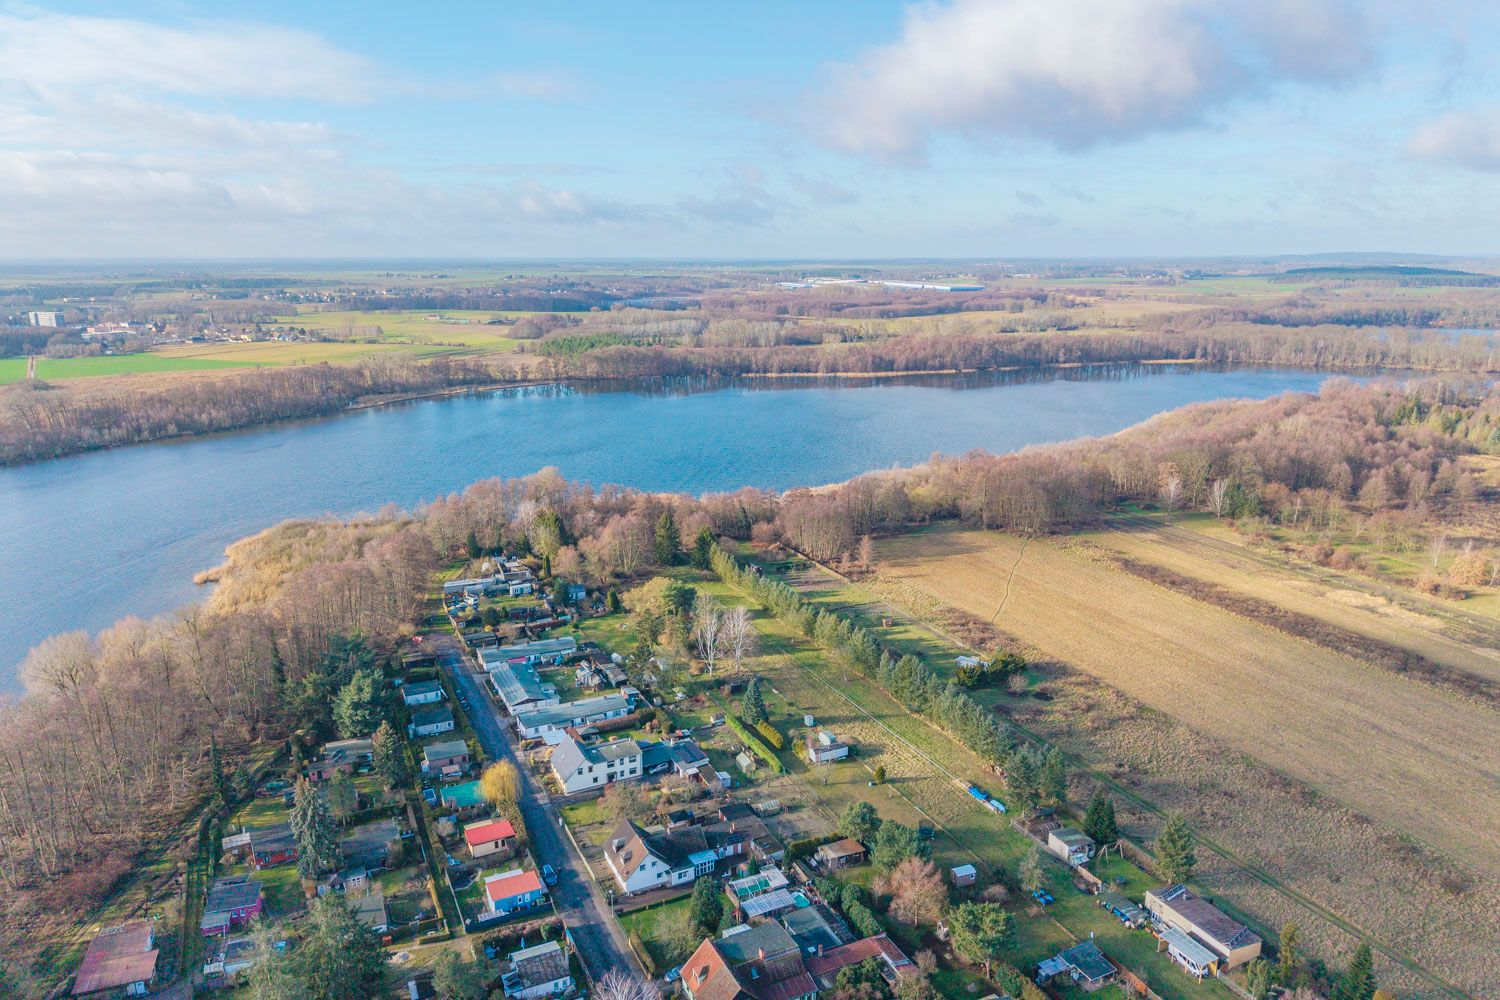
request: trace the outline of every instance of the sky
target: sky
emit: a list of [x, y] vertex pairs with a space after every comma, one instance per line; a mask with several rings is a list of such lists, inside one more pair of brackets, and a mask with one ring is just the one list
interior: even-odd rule
[[0, 0], [0, 259], [332, 257], [671, 257], [772, 258], [1186, 256], [1368, 251], [1500, 255], [1500, 5], [1437, 0], [1422, 5], [1383, 0], [959, 0], [733, 4], [656, 2], [204, 3], [185, 0], [15, 6]]

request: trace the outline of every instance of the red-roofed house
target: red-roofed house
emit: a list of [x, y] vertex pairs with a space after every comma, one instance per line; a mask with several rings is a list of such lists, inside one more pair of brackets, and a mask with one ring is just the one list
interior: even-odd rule
[[690, 1000], [809, 1000], [817, 996], [817, 986], [804, 964], [798, 945], [780, 924], [768, 922], [721, 938], [705, 940], [681, 968], [682, 981]]
[[808, 971], [823, 989], [833, 989], [839, 970], [874, 957], [881, 962], [882, 972], [888, 981], [895, 982], [916, 975], [917, 967], [887, 935], [881, 934], [829, 949], [820, 948], [817, 954], [808, 956], [805, 961]]
[[484, 881], [485, 891], [490, 912], [499, 915], [506, 915], [535, 907], [546, 897], [546, 891], [536, 872], [516, 870], [486, 877]]
[[463, 826], [463, 836], [471, 857], [478, 858], [502, 853], [508, 857], [514, 850], [517, 845], [516, 833], [511, 822], [506, 819], [473, 822]]
[[138, 920], [101, 931], [90, 944], [78, 971], [72, 991], [74, 997], [107, 991], [117, 991], [129, 996], [143, 996], [154, 978], [158, 951], [154, 946], [153, 924], [146, 920]]

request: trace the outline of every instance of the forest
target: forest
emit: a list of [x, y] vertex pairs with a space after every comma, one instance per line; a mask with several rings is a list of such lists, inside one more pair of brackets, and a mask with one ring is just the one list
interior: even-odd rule
[[[1455, 379], [1406, 384], [1329, 382], [1320, 394], [1200, 404], [1166, 414], [1113, 437], [997, 455], [942, 456], [915, 468], [869, 474], [837, 486], [780, 495], [753, 489], [695, 498], [571, 483], [548, 469], [520, 480], [486, 480], [409, 512], [394, 509], [354, 520], [291, 521], [235, 544], [211, 577], [220, 584], [209, 602], [155, 620], [126, 619], [94, 636], [78, 632], [54, 636], [31, 652], [21, 669], [26, 694], [0, 708], [0, 883], [8, 917], [3, 936], [23, 935], [44, 914], [87, 908], [205, 802], [210, 743], [230, 753], [287, 735], [303, 695], [325, 675], [343, 637], [358, 636], [384, 655], [413, 628], [436, 568], [477, 550], [504, 549], [549, 558], [555, 574], [598, 585], [641, 579], [660, 562], [655, 527], [669, 511], [683, 536], [778, 542], [830, 560], [854, 553], [865, 536], [948, 519], [1020, 532], [1056, 532], [1085, 524], [1123, 502], [1215, 510], [1227, 516], [1317, 519], [1437, 508], [1481, 488], [1457, 464], [1465, 455], [1500, 452], [1500, 391]], [[963, 699], [938, 700], [913, 665], [883, 658], [854, 634], [813, 619], [803, 624], [893, 690], [929, 700], [935, 719], [974, 740], [1005, 742], [1003, 732], [987, 730]], [[790, 616], [804, 613], [769, 590], [763, 597]]]

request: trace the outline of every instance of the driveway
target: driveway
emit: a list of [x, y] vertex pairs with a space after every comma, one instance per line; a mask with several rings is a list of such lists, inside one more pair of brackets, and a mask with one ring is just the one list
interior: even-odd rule
[[[494, 760], [508, 760], [517, 767], [522, 787], [522, 810], [531, 840], [531, 846], [539, 864], [551, 863], [558, 873], [558, 884], [550, 889], [555, 906], [571, 932], [577, 951], [591, 978], [596, 980], [613, 969], [645, 981], [645, 974], [630, 952], [624, 935], [581, 859], [561, 829], [561, 818], [546, 792], [540, 788], [520, 757], [493, 699], [468, 659], [451, 640], [443, 642], [441, 661], [470, 703], [469, 720], [487, 755]], [[428, 642], [441, 639], [437, 636], [430, 636]]]

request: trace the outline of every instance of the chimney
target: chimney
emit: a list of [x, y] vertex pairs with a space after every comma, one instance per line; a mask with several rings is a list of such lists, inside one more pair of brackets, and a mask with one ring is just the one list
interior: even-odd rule
[[758, 959], [763, 962], [766, 959], [766, 955], [764, 947], [760, 947], [758, 950]]
[[823, 957], [824, 951], [824, 944], [820, 942], [817, 947], [817, 957]]

